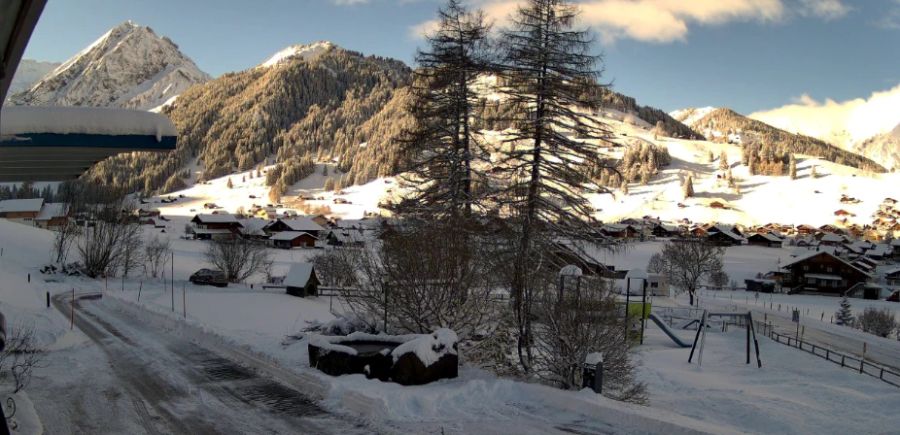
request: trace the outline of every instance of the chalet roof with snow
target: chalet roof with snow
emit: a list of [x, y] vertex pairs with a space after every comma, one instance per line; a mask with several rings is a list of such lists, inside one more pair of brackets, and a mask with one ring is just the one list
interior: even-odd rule
[[38, 214], [35, 218], [35, 220], [40, 221], [48, 221], [55, 218], [64, 217], [68, 214], [68, 204], [64, 203], [45, 203]]
[[235, 224], [238, 226], [242, 226], [235, 216], [230, 214], [224, 213], [220, 213], [218, 214], [197, 214], [192, 220], [192, 222], [204, 224], [215, 223], [220, 223]]
[[314, 274], [314, 268], [312, 263], [295, 263], [290, 266], [290, 268], [282, 283], [287, 287], [296, 287], [301, 288], [306, 287], [310, 279]]
[[770, 242], [779, 243], [783, 241], [782, 239], [774, 234], [770, 233], [766, 232], [768, 233], [756, 233], [748, 237], [749, 238], [763, 238], [768, 241]]
[[300, 216], [290, 219], [278, 219], [274, 222], [270, 224], [270, 226], [279, 221], [292, 231], [307, 232], [314, 232], [325, 231], [325, 229], [320, 225], [307, 216]]
[[845, 237], [837, 234], [831, 233], [826, 233], [820, 238], [820, 242], [824, 242], [841, 243], [846, 241]]
[[246, 218], [244, 219], [240, 219], [239, 222], [243, 228], [242, 233], [246, 235], [257, 236], [263, 236], [267, 234], [263, 230], [270, 222], [269, 220], [258, 218]]
[[294, 240], [304, 235], [307, 235], [314, 238], [318, 238], [317, 237], [307, 232], [297, 231], [284, 231], [276, 233], [270, 237], [270, 240], [277, 241], [289, 241]]
[[36, 213], [40, 212], [44, 202], [44, 198], [36, 198], [32, 199], [13, 199], [0, 201], [0, 213], [23, 213], [32, 212]]

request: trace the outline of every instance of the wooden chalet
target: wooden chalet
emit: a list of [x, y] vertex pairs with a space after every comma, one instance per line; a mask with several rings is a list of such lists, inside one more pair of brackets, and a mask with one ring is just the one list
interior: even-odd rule
[[270, 238], [274, 247], [284, 249], [289, 249], [297, 247], [308, 248], [314, 248], [318, 238], [306, 232], [296, 231], [283, 231], [274, 234]]
[[890, 286], [900, 286], [900, 267], [898, 267], [893, 269], [887, 270], [884, 275], [885, 282]]
[[196, 238], [204, 240], [226, 238], [233, 238], [240, 234], [243, 227], [234, 215], [222, 213], [216, 214], [198, 214], [190, 221], [194, 225], [193, 232]]
[[784, 278], [783, 286], [790, 288], [792, 293], [807, 292], [841, 295], [850, 288], [860, 283], [864, 283], [870, 279], [870, 275], [858, 267], [827, 251], [814, 251], [791, 260], [781, 267], [789, 272]]
[[8, 220], [23, 223], [32, 224], [34, 220], [40, 212], [44, 204], [43, 198], [36, 198], [32, 199], [12, 199], [0, 201], [0, 218], [4, 218]]
[[768, 233], [756, 233], [746, 237], [749, 245], [775, 248], [779, 248], [782, 246], [783, 240], [775, 235], [767, 232]]
[[297, 218], [291, 219], [276, 219], [264, 228], [267, 233], [290, 232], [304, 232], [312, 236], [317, 239], [327, 230], [307, 216], [298, 216]]
[[712, 243], [721, 246], [737, 246], [743, 244], [743, 238], [740, 236], [730, 231], [717, 231], [715, 232], [710, 232], [707, 237], [707, 240]]
[[675, 237], [681, 234], [678, 226], [670, 225], [658, 223], [652, 227], [651, 232], [653, 236], [660, 237]]

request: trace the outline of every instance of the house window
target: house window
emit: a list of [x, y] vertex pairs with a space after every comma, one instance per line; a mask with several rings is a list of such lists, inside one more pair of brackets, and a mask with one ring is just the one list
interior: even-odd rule
[[829, 266], [829, 267], [826, 268], [827, 272], [830, 273], [833, 271], [833, 268]]
[[809, 270], [809, 266], [807, 265], [803, 265], [803, 269], [804, 271], [808, 271]]

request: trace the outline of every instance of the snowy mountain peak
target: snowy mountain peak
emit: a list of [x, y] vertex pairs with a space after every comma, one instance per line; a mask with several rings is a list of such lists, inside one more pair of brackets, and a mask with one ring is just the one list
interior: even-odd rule
[[159, 36], [151, 29], [129, 20], [111, 29], [83, 50], [65, 62], [26, 91], [12, 96], [11, 103], [18, 105], [34, 105], [116, 107], [147, 109], [158, 106], [179, 94], [192, 85], [209, 80], [209, 75], [200, 70], [192, 60], [180, 52], [177, 45], [167, 38]]
[[305, 59], [312, 59], [338, 46], [329, 41], [319, 41], [311, 44], [303, 44], [293, 45], [281, 50], [259, 65], [260, 68], [266, 68], [275, 66], [283, 63], [289, 60], [298, 58]]

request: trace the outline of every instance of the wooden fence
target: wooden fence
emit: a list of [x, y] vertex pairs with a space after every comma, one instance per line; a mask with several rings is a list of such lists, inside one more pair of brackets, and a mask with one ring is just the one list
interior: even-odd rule
[[900, 388], [900, 374], [892, 369], [867, 361], [863, 358], [858, 357], [840, 352], [818, 345], [804, 341], [793, 336], [776, 332], [770, 326], [758, 321], [758, 330], [764, 331], [767, 336], [776, 342], [799, 349], [841, 366], [846, 367], [878, 379], [886, 383], [894, 386]]

